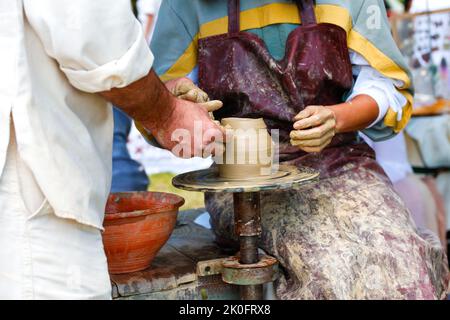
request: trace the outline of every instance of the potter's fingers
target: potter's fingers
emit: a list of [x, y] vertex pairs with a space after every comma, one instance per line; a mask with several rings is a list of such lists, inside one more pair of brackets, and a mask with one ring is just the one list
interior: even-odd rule
[[178, 96], [179, 99], [185, 100], [193, 102], [199, 102], [198, 99], [198, 92], [194, 89], [191, 90]]
[[214, 157], [219, 157], [223, 154], [225, 149], [223, 143], [213, 142], [212, 142], [205, 147], [203, 153], [203, 158], [207, 158], [211, 156]]
[[189, 159], [193, 157], [194, 151], [192, 148], [190, 143], [178, 143], [175, 147], [170, 150], [172, 153], [173, 154], [177, 157], [185, 159]]
[[185, 81], [180, 84], [180, 88], [178, 89], [179, 95], [181, 95], [185, 94], [196, 98], [196, 100], [192, 102], [202, 103], [207, 102], [208, 102], [209, 98], [208, 94], [198, 87], [190, 80], [188, 79], [190, 81]]
[[294, 120], [294, 122], [304, 119], [305, 119], [311, 116], [312, 115], [312, 111], [308, 109], [305, 109], [299, 113], [295, 116], [293, 120]]
[[197, 89], [197, 102], [200, 103], [209, 102], [210, 100], [208, 94], [202, 90], [198, 88]]
[[207, 145], [214, 142], [221, 143], [225, 141], [225, 135], [226, 135], [225, 131], [221, 127], [214, 124], [214, 125], [204, 131], [202, 141], [203, 145]]
[[326, 148], [326, 147], [332, 143], [334, 136], [334, 135], [328, 138], [330, 139], [327, 140], [319, 146], [321, 149], [321, 151]]
[[220, 156], [224, 154], [225, 150], [225, 145], [224, 143], [214, 142], [214, 156]]
[[300, 120], [305, 119], [313, 115], [317, 110], [321, 106], [309, 106], [307, 107], [295, 116], [293, 120], [296, 121]]
[[322, 136], [326, 135], [330, 131], [334, 132], [335, 125], [331, 121], [319, 126], [311, 129], [301, 130], [297, 130], [291, 131], [290, 136], [291, 139], [300, 140], [320, 139]]
[[298, 130], [312, 128], [319, 126], [328, 121], [328, 113], [321, 112], [317, 112], [307, 118], [299, 120], [298, 121], [294, 123], [294, 129]]
[[191, 157], [198, 157], [203, 158], [204, 148], [209, 144], [201, 143], [197, 143], [197, 141], [193, 140], [195, 141], [192, 141], [191, 153]]
[[173, 94], [178, 97], [187, 93], [192, 90], [197, 88], [197, 86], [188, 78], [183, 78], [179, 80], [178, 80], [175, 87]]
[[308, 117], [304, 119], [299, 120], [293, 124], [295, 125], [293, 126], [295, 130], [299, 130], [317, 127], [318, 125], [322, 124], [322, 119], [319, 114], [315, 114], [313, 115]]
[[195, 87], [195, 86], [192, 81], [188, 78], [184, 77], [184, 78], [173, 79], [165, 82], [165, 85], [168, 90], [174, 95], [178, 97], [179, 96], [187, 92], [193, 88]]
[[212, 100], [214, 101], [210, 101], [203, 103], [202, 103], [199, 105], [205, 109], [205, 110], [209, 112], [213, 112], [221, 108], [222, 108], [223, 104], [221, 101], [217, 100]]
[[329, 131], [329, 132], [322, 136], [322, 137], [315, 139], [302, 140], [292, 139], [291, 142], [292, 145], [302, 147], [320, 147], [324, 145], [328, 145], [334, 136], [334, 131]]
[[209, 101], [209, 98], [207, 94], [200, 89], [198, 88], [194, 88], [196, 89], [192, 89], [187, 92], [183, 94], [178, 96], [178, 98], [185, 100], [186, 100], [197, 103], [204, 103]]
[[202, 158], [207, 158], [211, 156], [214, 156], [214, 149], [215, 143], [210, 143], [203, 149]]
[[295, 146], [312, 147], [319, 147], [323, 145], [328, 145], [335, 135], [334, 131], [330, 131], [321, 137], [316, 139], [300, 140], [295, 139], [291, 139], [291, 144]]

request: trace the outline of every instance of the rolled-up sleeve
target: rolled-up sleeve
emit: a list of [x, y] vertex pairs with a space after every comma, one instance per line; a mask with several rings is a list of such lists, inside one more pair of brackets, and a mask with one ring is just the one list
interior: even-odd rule
[[354, 51], [350, 51], [350, 56], [353, 67], [353, 74], [356, 79], [354, 86], [347, 100], [351, 100], [355, 97], [362, 94], [367, 95], [374, 99], [377, 103], [379, 111], [377, 119], [362, 132], [375, 141], [384, 140], [391, 138], [396, 134], [393, 128], [389, 128], [384, 124], [384, 120], [390, 108], [394, 111], [401, 120], [403, 113], [403, 109], [409, 101], [396, 89], [404, 84], [401, 81], [392, 79], [384, 76], [372, 67], [364, 57]]
[[124, 87], [138, 80], [147, 75], [152, 66], [154, 58], [146, 42], [140, 25], [133, 15], [129, 0], [94, 0], [24, 0], [24, 7], [27, 20], [41, 40], [48, 55], [55, 59], [71, 84], [78, 89], [87, 92], [99, 92]]

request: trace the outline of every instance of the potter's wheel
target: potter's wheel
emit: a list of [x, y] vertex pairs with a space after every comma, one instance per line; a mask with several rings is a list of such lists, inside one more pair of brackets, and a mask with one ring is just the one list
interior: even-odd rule
[[274, 281], [278, 276], [278, 261], [271, 257], [260, 257], [258, 251], [258, 239], [262, 232], [261, 219], [261, 204], [260, 191], [293, 189], [302, 185], [318, 180], [319, 173], [311, 169], [285, 165], [281, 165], [271, 175], [252, 179], [240, 180], [231, 180], [220, 177], [218, 167], [212, 167], [208, 169], [186, 173], [176, 176], [172, 181], [173, 185], [178, 188], [190, 191], [213, 192], [224, 192], [233, 193], [233, 202], [235, 225], [235, 233], [239, 236], [240, 250], [238, 255], [222, 262], [220, 273], [224, 282], [230, 284], [240, 286], [241, 298], [245, 300], [263, 300], [263, 284]]
[[213, 192], [227, 192], [231, 193], [254, 192], [291, 189], [317, 180], [319, 176], [318, 172], [308, 168], [298, 168], [294, 166], [284, 165], [280, 165], [278, 170], [269, 176], [243, 180], [235, 180], [225, 179], [219, 176], [219, 172], [217, 167], [212, 167], [208, 169], [190, 172], [176, 176], [172, 182], [175, 187], [190, 191]]

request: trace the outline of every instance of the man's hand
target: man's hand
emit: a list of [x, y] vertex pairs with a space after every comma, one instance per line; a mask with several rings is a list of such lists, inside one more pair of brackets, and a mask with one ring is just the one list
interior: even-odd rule
[[165, 84], [168, 90], [179, 99], [185, 100], [198, 103], [202, 103], [209, 113], [212, 118], [212, 112], [221, 108], [223, 104], [219, 100], [210, 101], [208, 94], [199, 88], [188, 78], [184, 77], [168, 81]]
[[201, 103], [208, 102], [209, 98], [207, 94], [202, 90], [195, 85], [189, 78], [184, 77], [167, 81], [165, 84], [167, 88], [172, 94], [181, 99], [186, 100], [193, 102]]
[[[159, 144], [179, 157], [185, 158], [198, 157], [206, 157], [221, 153], [223, 149], [222, 145], [224, 133], [221, 127], [216, 124], [210, 117], [208, 113], [216, 110], [222, 106], [221, 101], [214, 106], [207, 103], [203, 103], [199, 104], [184, 100], [176, 99], [173, 109], [169, 116], [152, 128], [150, 128]], [[146, 122], [142, 124], [146, 127]]]
[[[153, 135], [162, 147], [172, 151], [175, 155], [187, 158], [198, 156], [208, 156], [216, 153], [223, 139], [223, 131], [210, 117], [208, 113], [216, 110], [222, 106], [221, 101], [211, 101], [199, 104], [176, 98], [159, 79], [152, 69], [147, 76], [123, 88], [115, 88], [99, 94], [125, 112]], [[172, 86], [180, 92], [186, 89], [186, 85], [180, 86]], [[197, 97], [203, 96], [197, 93]], [[215, 146], [217, 141], [219, 145]], [[189, 94], [190, 90], [185, 93]], [[183, 137], [179, 134], [183, 133]]]
[[336, 133], [336, 117], [334, 112], [329, 108], [322, 106], [308, 106], [294, 118], [294, 129], [290, 135], [292, 145], [297, 146], [304, 151], [310, 153], [316, 153], [321, 151], [330, 144]]

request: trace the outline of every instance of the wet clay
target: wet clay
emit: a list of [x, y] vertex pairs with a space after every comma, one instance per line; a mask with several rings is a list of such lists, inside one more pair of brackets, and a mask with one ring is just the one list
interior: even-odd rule
[[255, 119], [247, 118], [225, 118], [220, 122], [227, 132], [226, 148], [222, 159], [219, 163], [219, 176], [226, 179], [233, 180], [260, 179], [272, 175], [273, 154], [274, 146], [266, 125], [262, 118]]

